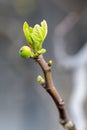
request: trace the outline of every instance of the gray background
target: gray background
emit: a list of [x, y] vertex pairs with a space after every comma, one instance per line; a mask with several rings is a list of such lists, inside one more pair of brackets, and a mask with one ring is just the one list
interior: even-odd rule
[[[57, 129], [63, 130], [62, 126], [58, 123], [59, 119], [57, 110], [54, 103], [50, 97], [41, 86], [37, 83], [36, 79], [37, 75], [42, 74], [40, 67], [35, 63], [31, 60], [25, 60], [19, 57], [18, 50], [19, 52], [20, 47], [26, 43], [22, 30], [22, 25], [25, 20], [32, 26], [37, 23], [39, 23], [44, 19], [46, 19], [49, 28], [48, 32], [49, 32], [47, 37], [44, 43], [44, 48], [46, 48], [47, 52], [44, 56], [46, 60], [52, 59], [54, 63], [52, 70], [54, 82], [57, 89], [60, 93], [65, 101], [66, 107], [69, 111], [68, 105], [70, 96], [72, 92], [72, 71], [67, 72], [59, 69], [55, 58], [54, 51], [54, 45], [53, 40], [54, 32], [56, 27], [69, 13], [73, 11], [79, 13], [79, 14], [83, 12], [82, 16], [75, 28], [72, 28], [70, 35], [68, 35], [66, 39], [72, 49], [71, 48], [71, 52], [76, 48], [75, 52], [83, 46], [87, 39], [87, 0], [0, 0], [0, 130], [59, 130]], [[87, 119], [87, 105], [84, 105], [84, 110]], [[87, 104], [87, 96], [85, 102], [84, 104]], [[69, 112], [70, 118], [71, 116]]]

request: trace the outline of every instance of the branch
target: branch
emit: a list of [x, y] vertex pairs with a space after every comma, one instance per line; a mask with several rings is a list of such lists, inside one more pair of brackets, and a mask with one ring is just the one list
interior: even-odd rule
[[75, 126], [71, 120], [69, 120], [65, 107], [64, 101], [62, 99], [55, 87], [52, 79], [51, 69], [51, 65], [47, 63], [44, 59], [42, 55], [39, 55], [38, 58], [35, 59], [35, 60], [40, 66], [41, 67], [44, 74], [45, 81], [43, 81], [45, 82], [41, 84], [44, 89], [48, 92], [54, 101], [56, 105], [59, 112], [59, 116], [61, 125], [66, 129], [69, 130], [76, 130]]

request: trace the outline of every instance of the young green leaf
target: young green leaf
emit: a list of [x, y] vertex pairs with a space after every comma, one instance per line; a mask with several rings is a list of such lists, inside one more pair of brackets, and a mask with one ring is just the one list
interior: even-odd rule
[[41, 23], [42, 29], [43, 39], [45, 39], [47, 35], [48, 29], [47, 24], [45, 20], [44, 19]]
[[28, 43], [28, 44], [33, 45], [33, 42], [31, 38], [31, 34], [33, 30], [33, 28], [31, 27], [29, 27], [28, 23], [25, 21], [23, 25], [23, 31], [26, 39]]
[[34, 26], [33, 31], [31, 34], [32, 40], [33, 38], [34, 46], [34, 50], [37, 51], [41, 49], [42, 48], [42, 44], [43, 44], [45, 38], [46, 38], [48, 28], [47, 30], [47, 24], [45, 20], [44, 19], [41, 23], [41, 26], [37, 24]]
[[24, 22], [23, 27], [23, 31], [29, 46], [31, 47], [29, 48], [33, 48], [32, 49], [35, 53], [40, 50], [42, 49], [42, 45], [46, 37], [47, 33], [48, 30], [46, 21], [44, 19], [41, 23], [41, 26], [37, 24], [33, 27], [35, 28], [30, 27], [27, 22]]

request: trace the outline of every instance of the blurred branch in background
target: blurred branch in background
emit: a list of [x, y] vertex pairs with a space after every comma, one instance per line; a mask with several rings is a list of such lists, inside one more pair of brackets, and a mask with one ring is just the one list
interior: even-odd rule
[[13, 5], [16, 12], [18, 14], [22, 16], [27, 16], [35, 11], [36, 7], [36, 1], [34, 0], [16, 0], [12, 3], [15, 3]]
[[[71, 13], [59, 24], [58, 25], [55, 30], [54, 37], [54, 45], [55, 43], [54, 50], [56, 59], [58, 63], [59, 64], [65, 68], [65, 69], [70, 70], [70, 69], [73, 70], [73, 78], [72, 76], [73, 82], [73, 88], [72, 95], [70, 101], [70, 107], [72, 116], [74, 121], [75, 121], [77, 129], [80, 130], [85, 130], [86, 128], [86, 120], [84, 115], [85, 113], [83, 107], [86, 96], [86, 72], [87, 54], [87, 43], [83, 43], [84, 45], [80, 48], [79, 49], [79, 44], [75, 47], [75, 44], [73, 49], [71, 47], [71, 53], [70, 55], [67, 51], [68, 46], [67, 43], [67, 39], [65, 39], [66, 35], [71, 32], [73, 27], [78, 23], [81, 18], [82, 14]], [[73, 50], [75, 49], [78, 51], [77, 52], [75, 51]], [[73, 39], [73, 45], [74, 43], [74, 41]], [[68, 44], [70, 44], [69, 46], [72, 44], [70, 43]], [[73, 51], [75, 52], [73, 54]]]

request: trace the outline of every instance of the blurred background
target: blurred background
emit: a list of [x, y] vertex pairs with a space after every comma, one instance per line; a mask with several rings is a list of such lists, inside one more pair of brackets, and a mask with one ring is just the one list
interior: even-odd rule
[[87, 0], [0, 0], [0, 129], [3, 130], [59, 130], [57, 129], [63, 130], [62, 126], [59, 123], [59, 117], [58, 112], [54, 103], [50, 97], [40, 85], [36, 82], [37, 75], [42, 74], [40, 67], [33, 61], [29, 59], [30, 60], [25, 60], [21, 58], [18, 53], [20, 47], [26, 43], [22, 30], [22, 26], [25, 20], [32, 26], [37, 23], [39, 24], [44, 18], [48, 24], [48, 35], [45, 41], [43, 46], [47, 49], [47, 53], [44, 56], [46, 60], [52, 59], [54, 64], [52, 69], [54, 84], [64, 100], [70, 117], [77, 125], [78, 130], [82, 129], [87, 130], [87, 86], [87, 53]]

